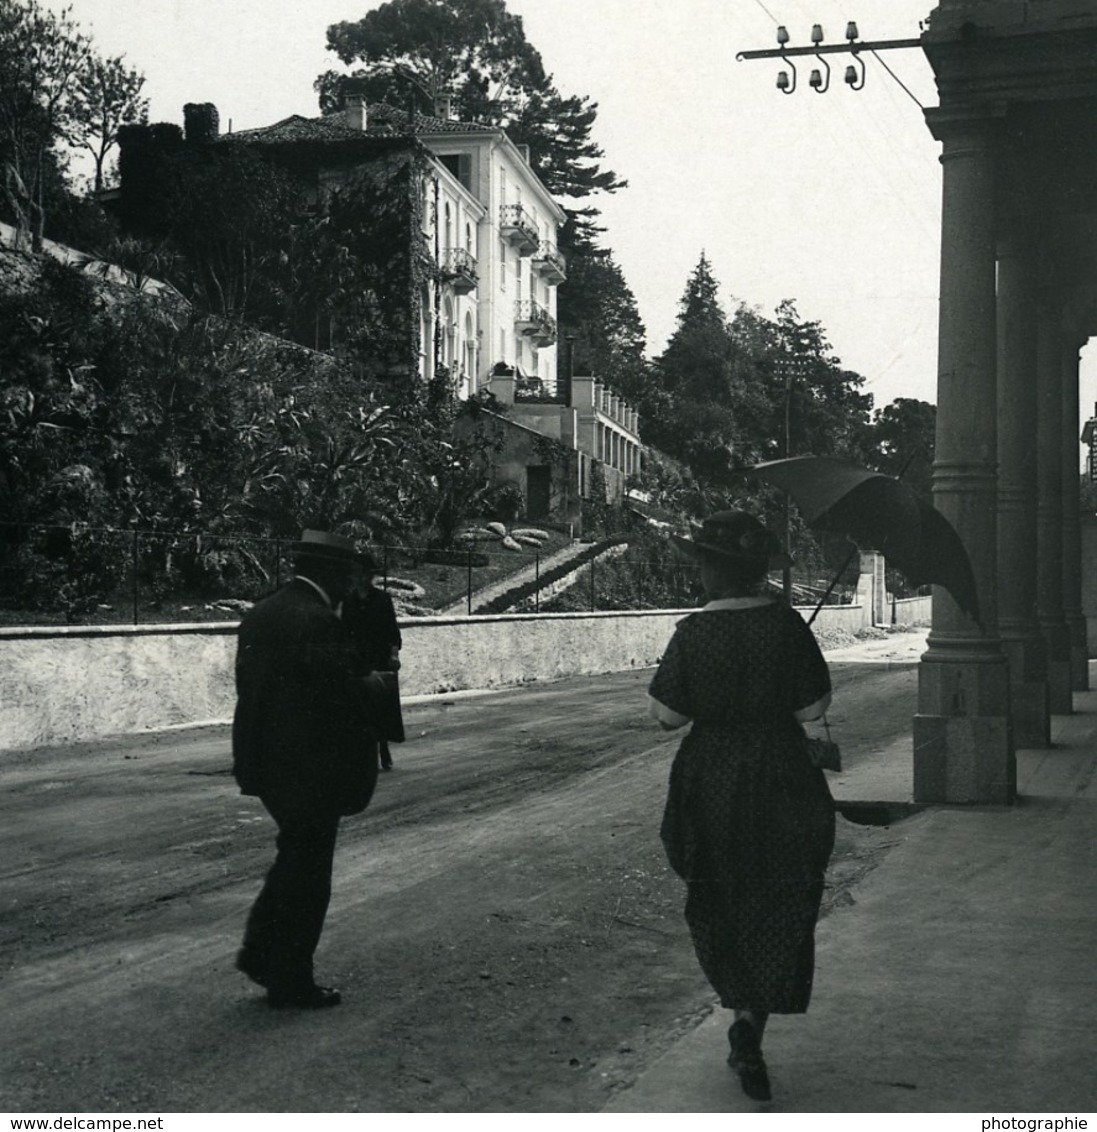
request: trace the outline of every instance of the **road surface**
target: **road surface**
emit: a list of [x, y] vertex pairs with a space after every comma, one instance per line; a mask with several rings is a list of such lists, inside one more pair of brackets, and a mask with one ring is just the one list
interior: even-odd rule
[[[273, 855], [273, 826], [256, 800], [240, 796], [230, 778], [227, 728], [180, 731], [0, 756], [0, 1112], [221, 1111], [592, 1111], [713, 1009], [713, 996], [697, 967], [681, 915], [683, 887], [666, 866], [657, 834], [669, 763], [680, 736], [660, 732], [645, 717], [646, 672], [631, 672], [430, 701], [405, 709], [409, 742], [394, 749], [396, 770], [382, 777], [373, 805], [341, 828], [331, 912], [317, 958], [318, 976], [343, 990], [343, 1006], [319, 1013], [275, 1012], [232, 965], [244, 917]], [[915, 699], [916, 667], [835, 664], [836, 723], [848, 767], [909, 730]], [[901, 835], [901, 828], [866, 827], [842, 820], [825, 906], [835, 916], [855, 898], [856, 883]]]

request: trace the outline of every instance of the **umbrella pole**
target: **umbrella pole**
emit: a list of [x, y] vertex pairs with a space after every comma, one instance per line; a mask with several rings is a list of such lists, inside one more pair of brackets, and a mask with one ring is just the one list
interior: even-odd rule
[[[816, 606], [807, 622], [809, 626], [813, 623], [821, 608], [833, 591], [841, 576], [848, 569], [855, 555], [859, 554], [859, 548], [854, 545], [840, 569], [835, 575], [823, 596]], [[913, 460], [914, 455], [912, 452], [907, 458], [895, 479], [900, 481]]]
[[821, 608], [833, 591], [841, 577], [852, 562], [854, 557], [859, 554], [859, 548], [854, 544], [839, 570], [834, 576], [829, 586], [813, 611], [807, 622], [808, 626], [813, 623]]

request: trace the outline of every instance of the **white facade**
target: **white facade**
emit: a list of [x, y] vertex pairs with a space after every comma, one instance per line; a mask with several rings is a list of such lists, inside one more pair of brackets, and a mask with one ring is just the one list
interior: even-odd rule
[[241, 132], [237, 138], [290, 148], [299, 143], [333, 143], [331, 160], [320, 160], [317, 172], [320, 186], [337, 184], [353, 170], [353, 153], [337, 147], [357, 137], [414, 137], [433, 158], [422, 188], [422, 246], [419, 250], [439, 268], [420, 294], [420, 376], [432, 380], [439, 365], [449, 369], [457, 394], [467, 397], [486, 385], [491, 373], [504, 365], [521, 377], [556, 382], [556, 287], [566, 278], [564, 261], [556, 249], [558, 227], [566, 217], [533, 171], [523, 148], [517, 147], [501, 129], [454, 121], [443, 104], [437, 116], [413, 115], [384, 104], [368, 106], [360, 96], [348, 96], [345, 110], [319, 118], [292, 116], [270, 126]]
[[486, 208], [441, 164], [436, 162], [424, 188], [423, 222], [428, 248], [440, 269], [439, 283], [425, 286], [421, 298], [421, 376], [429, 381], [437, 364], [447, 367], [453, 376], [460, 395], [466, 398], [475, 388], [475, 379], [481, 368], [481, 339], [480, 232], [486, 220]]
[[[460, 395], [466, 397], [486, 385], [493, 370], [501, 364], [516, 370], [519, 375], [555, 382], [557, 357], [556, 288], [565, 278], [565, 263], [556, 248], [557, 231], [565, 216], [532, 170], [523, 152], [501, 130], [463, 126], [456, 129], [430, 129], [440, 119], [426, 119], [426, 128], [417, 129], [416, 138], [437, 158], [435, 200], [428, 239], [435, 239], [443, 271], [439, 296], [431, 295], [431, 311], [439, 310], [442, 345], [438, 361], [452, 368]], [[475, 250], [475, 289], [469, 291], [467, 276], [449, 270], [456, 260], [466, 266], [473, 238]], [[425, 325], [424, 373], [432, 366], [433, 352]]]

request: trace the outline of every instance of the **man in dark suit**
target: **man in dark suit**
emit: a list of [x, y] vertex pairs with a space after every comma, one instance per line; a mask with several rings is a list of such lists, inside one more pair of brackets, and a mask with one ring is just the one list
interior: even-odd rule
[[287, 585], [252, 608], [241, 621], [236, 662], [237, 705], [233, 725], [234, 774], [243, 794], [258, 796], [277, 824], [277, 856], [249, 916], [236, 966], [266, 990], [271, 1007], [322, 1008], [339, 1004], [340, 992], [314, 983], [313, 955], [321, 934], [330, 897], [333, 855], [340, 816], [362, 812], [369, 802], [377, 780], [376, 748], [371, 737], [370, 675], [334, 609], [359, 579], [361, 565], [351, 540], [325, 532], [305, 531], [294, 547], [296, 576]]

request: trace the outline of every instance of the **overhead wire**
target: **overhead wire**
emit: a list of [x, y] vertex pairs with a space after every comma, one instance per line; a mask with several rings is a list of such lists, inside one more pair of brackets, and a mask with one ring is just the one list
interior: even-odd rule
[[890, 76], [907, 94], [915, 103], [918, 107], [924, 111], [925, 107], [919, 100], [898, 77], [876, 50], [870, 52]]
[[778, 20], [769, 10], [761, 0], [754, 0], [760, 9], [773, 21], [775, 25], [778, 24]]
[[[929, 223], [930, 216], [935, 217], [935, 205], [924, 199], [914, 199], [910, 194], [910, 186], [920, 184], [923, 164], [913, 160], [909, 149], [897, 141], [895, 128], [881, 121], [872, 99], [865, 99], [859, 106], [856, 118], [852, 116], [850, 107], [840, 101], [837, 107], [838, 113], [844, 117], [852, 132], [859, 136], [864, 132], [866, 116], [871, 120], [876, 140], [888, 149], [891, 155], [887, 168], [880, 162], [877, 150], [865, 144], [861, 147], [866, 158], [871, 163], [882, 180], [890, 185], [890, 191], [898, 198], [906, 201], [912, 217], [929, 237], [937, 231], [936, 219]], [[909, 90], [874, 51], [873, 54], [893, 79], [910, 94]], [[907, 168], [907, 179], [898, 178], [890, 166], [891, 161]], [[811, 19], [802, 0], [791, 0], [801, 11], [805, 20]], [[881, 88], [889, 102], [896, 106], [889, 85], [885, 83]]]
[[[912, 222], [924, 236], [932, 240], [939, 232], [936, 216], [936, 205], [930, 203], [922, 188], [925, 182], [925, 163], [913, 157], [909, 149], [898, 141], [894, 127], [882, 120], [873, 99], [865, 99], [859, 104], [855, 116], [851, 106], [839, 101], [835, 108], [845, 127], [840, 128], [833, 115], [825, 115], [822, 120], [829, 143], [837, 153], [848, 150], [852, 142], [860, 156], [855, 157], [878, 185], [881, 196], [901, 208], [895, 223]], [[924, 330], [925, 316], [919, 313], [913, 326], [907, 326], [902, 343], [892, 348], [891, 357], [867, 380], [870, 386], [899, 362], [911, 344]], [[894, 82], [923, 110], [921, 102], [874, 50], [873, 55]], [[908, 114], [898, 104], [889, 84], [885, 82], [879, 89], [897, 115]], [[813, 19], [802, 0], [785, 0], [797, 8], [809, 24]], [[755, 1], [776, 24], [776, 19], [760, 0]], [[886, 147], [887, 153], [881, 153], [881, 146]]]

